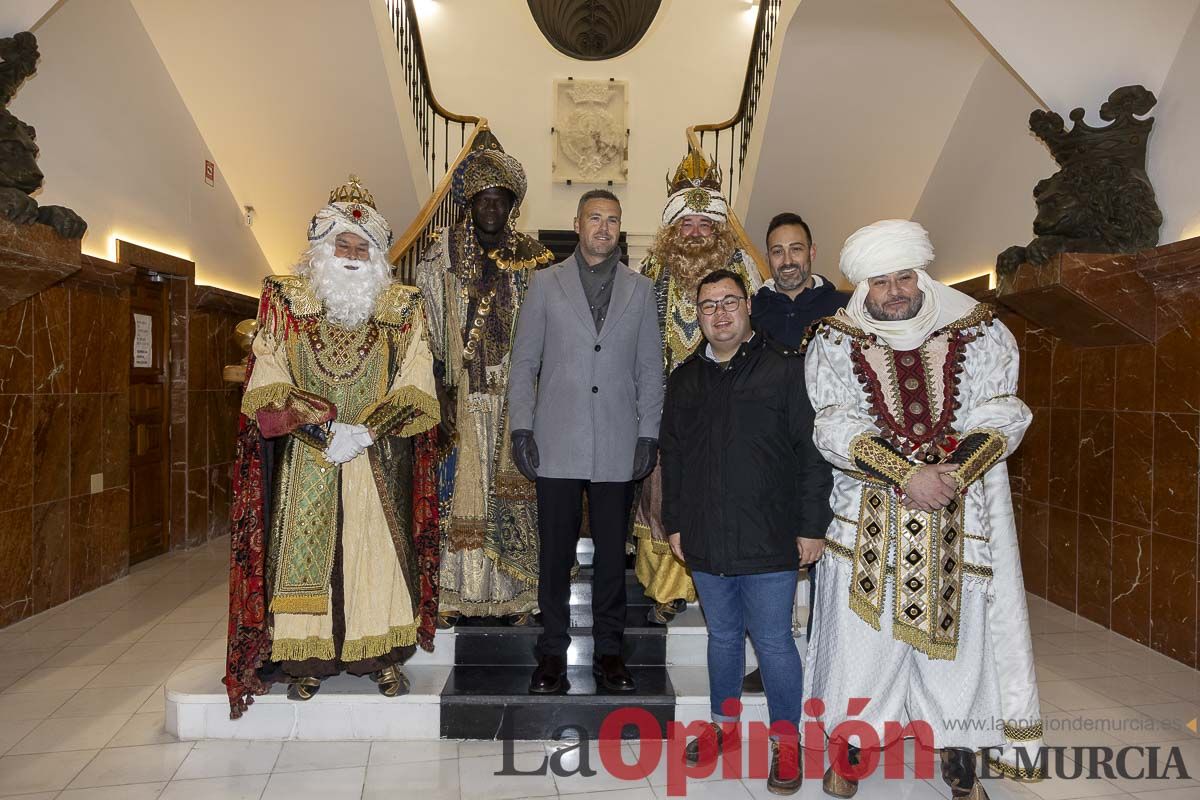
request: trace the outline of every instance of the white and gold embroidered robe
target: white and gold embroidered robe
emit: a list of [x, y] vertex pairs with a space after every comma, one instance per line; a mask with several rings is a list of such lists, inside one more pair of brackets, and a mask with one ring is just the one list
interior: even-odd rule
[[[807, 347], [805, 380], [816, 413], [814, 437], [820, 451], [835, 466], [831, 522], [818, 583], [813, 634], [807, 651], [806, 693], [824, 702], [826, 731], [852, 717], [869, 723], [883, 740], [885, 724], [940, 712], [944, 719], [926, 719], [934, 730], [936, 746], [1004, 748], [1002, 760], [1012, 766], [1014, 746], [1040, 748], [1042, 731], [1026, 603], [1005, 458], [1015, 450], [1031, 420], [1031, 410], [1017, 397], [1018, 349], [1012, 334], [981, 305], [944, 331], [935, 332], [914, 356], [923, 359], [932, 413], [946, 407], [949, 445], [982, 430], [996, 445], [995, 462], [967, 485], [959, 518], [953, 525], [901, 508], [899, 494], [882, 471], [863, 470], [862, 442], [890, 438], [899, 450], [916, 443], [884, 422], [905, 419], [890, 349], [836, 317], [823, 321]], [[912, 553], [905, 546], [905, 524], [955, 532], [953, 557], [942, 539], [933, 540], [945, 551]], [[939, 578], [941, 572], [955, 577], [945, 611], [935, 602], [927, 607], [896, 602]], [[906, 626], [908, 608], [917, 619], [933, 621], [923, 643], [919, 628]], [[847, 716], [847, 702], [854, 697], [872, 698], [862, 713]], [[926, 570], [916, 577], [905, 569], [909, 555]], [[892, 519], [873, 514], [873, 506], [889, 509]], [[900, 472], [920, 462], [911, 457], [900, 462]], [[879, 587], [869, 577], [877, 555]], [[886, 601], [881, 613], [871, 605], [872, 597]], [[949, 641], [935, 641], [947, 629], [955, 634]], [[881, 547], [866, 546], [874, 531]]]

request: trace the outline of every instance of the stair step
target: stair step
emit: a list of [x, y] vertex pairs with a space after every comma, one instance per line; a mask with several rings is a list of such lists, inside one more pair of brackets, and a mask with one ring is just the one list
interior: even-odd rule
[[[475, 665], [524, 665], [531, 669], [537, 662], [535, 651], [536, 638], [541, 629], [509, 629], [456, 637], [454, 656], [456, 666]], [[658, 631], [627, 631], [623, 639], [622, 655], [628, 665], [666, 665], [667, 637]], [[568, 652], [568, 665], [591, 665], [594, 652], [594, 642], [589, 629], [576, 629], [571, 631], [572, 640]]]
[[[638, 688], [632, 693], [609, 693], [597, 689], [595, 679], [589, 666], [568, 666], [569, 689], [564, 693], [553, 695], [534, 695], [527, 692], [531, 670], [525, 666], [458, 666], [452, 670], [441, 696], [441, 734], [443, 738], [487, 739], [550, 739], [560, 735], [563, 726], [573, 726], [596, 738], [604, 721], [610, 713], [624, 706], [635, 706], [647, 710], [660, 726], [660, 735], [665, 736], [668, 724], [674, 720], [675, 694], [669, 675], [664, 667], [630, 667]], [[627, 729], [627, 738], [636, 738], [636, 730]]]

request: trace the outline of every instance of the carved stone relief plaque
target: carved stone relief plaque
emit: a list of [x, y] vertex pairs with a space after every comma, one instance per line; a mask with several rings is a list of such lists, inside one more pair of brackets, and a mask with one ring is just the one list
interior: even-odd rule
[[552, 175], [555, 182], [609, 183], [625, 183], [627, 174], [627, 136], [626, 117], [628, 84], [622, 81], [578, 80], [555, 80], [555, 149]]

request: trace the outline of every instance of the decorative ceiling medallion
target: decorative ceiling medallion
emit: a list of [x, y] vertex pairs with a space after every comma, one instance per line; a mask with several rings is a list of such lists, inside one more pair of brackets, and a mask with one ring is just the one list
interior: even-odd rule
[[661, 0], [528, 0], [528, 4], [535, 21], [544, 36], [557, 49], [567, 55], [580, 60], [603, 60], [618, 56], [632, 49], [646, 33], [659, 8]]

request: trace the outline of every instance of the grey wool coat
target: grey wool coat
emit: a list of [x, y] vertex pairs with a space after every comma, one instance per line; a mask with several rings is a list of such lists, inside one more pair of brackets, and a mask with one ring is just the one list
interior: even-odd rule
[[638, 437], [657, 438], [664, 396], [662, 348], [652, 281], [618, 262], [607, 315], [599, 333], [595, 329], [574, 256], [534, 274], [519, 313], [510, 364], [508, 407], [511, 430], [532, 429], [539, 453], [538, 476], [622, 483], [631, 480]]

